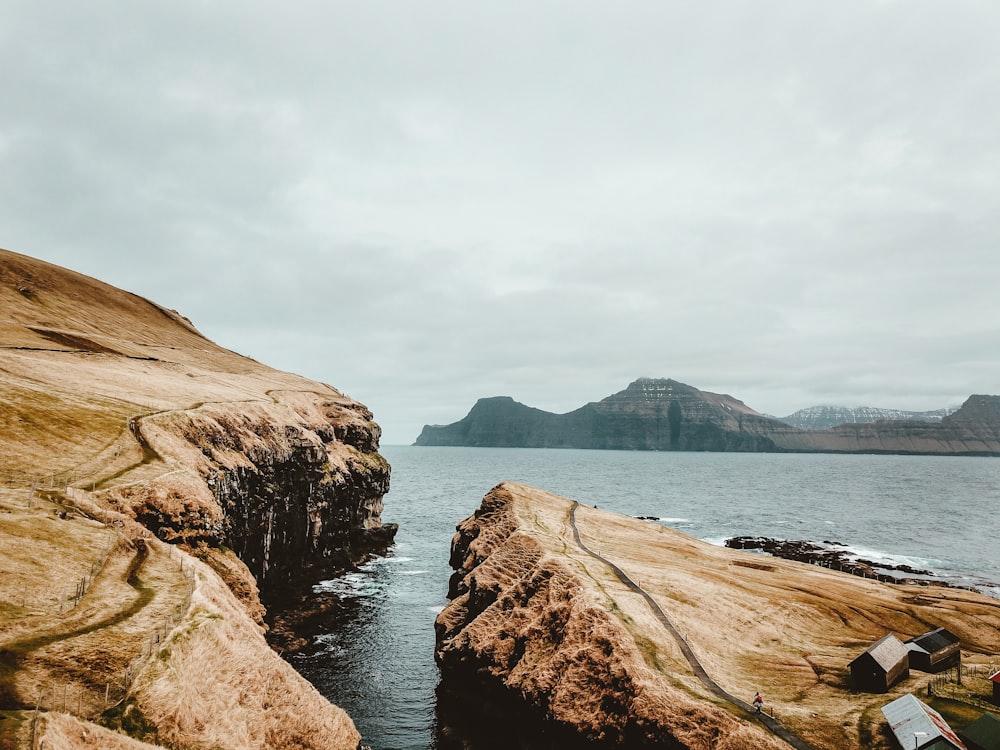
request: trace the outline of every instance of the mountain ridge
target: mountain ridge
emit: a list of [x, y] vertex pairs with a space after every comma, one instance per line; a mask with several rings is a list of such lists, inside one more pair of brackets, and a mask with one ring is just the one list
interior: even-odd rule
[[560, 415], [523, 405], [507, 395], [479, 399], [465, 418], [449, 425], [425, 425], [413, 445], [684, 451], [889, 453], [959, 455], [1000, 455], [1000, 396], [972, 395], [961, 408], [937, 421], [907, 419], [843, 424], [824, 429], [805, 429], [758, 412], [731, 395], [708, 392], [672, 379], [639, 378], [617, 393]]
[[954, 413], [958, 408], [943, 408], [925, 411], [913, 411], [865, 406], [852, 407], [829, 404], [821, 404], [801, 409], [785, 417], [776, 417], [779, 421], [805, 429], [825, 429], [851, 423], [868, 423], [891, 420], [910, 420], [936, 422]]

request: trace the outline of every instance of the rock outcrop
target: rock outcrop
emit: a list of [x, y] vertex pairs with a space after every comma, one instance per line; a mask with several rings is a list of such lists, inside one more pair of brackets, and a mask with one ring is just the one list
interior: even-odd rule
[[[0, 250], [0, 381], [6, 395], [0, 407], [3, 452], [0, 525], [8, 566], [0, 583], [0, 615], [6, 631], [0, 650], [0, 710], [46, 705], [54, 690], [77, 693], [80, 715], [153, 743], [178, 748], [356, 748], [360, 739], [349, 717], [325, 699], [267, 646], [262, 625], [265, 604], [387, 548], [396, 528], [381, 522], [382, 498], [388, 488], [390, 466], [378, 452], [380, 430], [368, 409], [330, 386], [273, 369], [211, 343], [182, 315], [88, 277], [14, 253]], [[67, 604], [59, 571], [80, 569], [86, 573]], [[45, 549], [52, 574], [34, 564], [32, 549]], [[39, 590], [33, 599], [21, 594], [27, 581]], [[64, 519], [57, 535], [50, 530], [51, 518]]]
[[[882, 583], [811, 565], [710, 545], [663, 526], [588, 507], [525, 485], [505, 483], [490, 491], [475, 514], [459, 524], [452, 545], [451, 603], [438, 615], [436, 657], [442, 672], [441, 692], [475, 697], [474, 703], [505, 701], [500, 722], [507, 724], [530, 720], [552, 728], [560, 747], [586, 741], [590, 747], [749, 748], [889, 748], [878, 723], [884, 697], [860, 695], [851, 689], [849, 662], [888, 630], [906, 638], [926, 632], [929, 624], [946, 627], [961, 638], [966, 664], [987, 663], [1000, 645], [1000, 601], [968, 591]], [[754, 716], [747, 703], [761, 689], [775, 718]], [[911, 692], [925, 690], [927, 677], [914, 676], [898, 689]]]
[[449, 425], [425, 425], [414, 445], [687, 451], [888, 453], [958, 455], [1000, 455], [1000, 396], [971, 396], [958, 411], [939, 420], [891, 420], [845, 424], [824, 430], [803, 429], [761, 414], [732, 396], [708, 392], [668, 379], [638, 379], [618, 393], [565, 414], [555, 414], [526, 406], [508, 397], [481, 398], [465, 418]]

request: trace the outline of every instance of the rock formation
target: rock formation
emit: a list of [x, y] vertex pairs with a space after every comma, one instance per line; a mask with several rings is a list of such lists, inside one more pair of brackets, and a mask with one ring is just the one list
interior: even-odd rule
[[[875, 717], [881, 698], [851, 692], [849, 661], [888, 630], [906, 637], [922, 633], [935, 622], [960, 636], [967, 664], [986, 663], [1000, 646], [1000, 601], [967, 591], [886, 584], [814, 566], [711, 545], [662, 526], [581, 505], [537, 489], [506, 483], [493, 488], [474, 515], [459, 523], [452, 545], [451, 601], [436, 620], [437, 659], [442, 671], [442, 688], [458, 695], [506, 696], [505, 723], [527, 717], [603, 747], [742, 748], [889, 748]], [[775, 718], [754, 716], [748, 702], [761, 689]], [[913, 693], [927, 687], [918, 675], [899, 688]]]
[[[213, 344], [177, 313], [87, 277], [7, 251], [0, 251], [0, 381], [6, 394], [0, 409], [4, 454], [0, 503], [5, 569], [0, 586], [0, 709], [50, 708], [72, 713], [152, 743], [178, 748], [356, 747], [360, 739], [348, 716], [324, 699], [265, 644], [262, 602], [277, 601], [289, 591], [386, 549], [396, 529], [381, 522], [382, 498], [388, 487], [389, 466], [378, 452], [380, 431], [368, 409], [329, 386], [270, 368]], [[38, 549], [46, 549], [48, 568], [35, 564]], [[64, 747], [50, 736], [47, 747]], [[53, 719], [44, 726], [68, 726]], [[62, 705], [52, 702], [62, 689]]]
[[426, 425], [414, 444], [418, 445], [684, 451], [890, 453], [956, 455], [1000, 455], [1000, 396], [971, 396], [958, 411], [935, 422], [923, 420], [894, 420], [846, 424], [823, 430], [801, 429], [761, 414], [731, 396], [708, 392], [668, 379], [638, 379], [618, 393], [565, 414], [555, 414], [525, 406], [508, 397], [480, 398], [466, 417], [450, 425]]

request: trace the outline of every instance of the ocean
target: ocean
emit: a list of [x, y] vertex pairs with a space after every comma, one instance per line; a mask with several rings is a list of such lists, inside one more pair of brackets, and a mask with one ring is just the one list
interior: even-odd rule
[[465, 715], [461, 724], [438, 699], [439, 674], [434, 661], [433, 619], [447, 601], [450, 543], [457, 523], [476, 510], [484, 494], [501, 481], [521, 482], [626, 515], [657, 517], [659, 522], [697, 538], [721, 544], [727, 537], [749, 535], [834, 544], [867, 560], [931, 570], [948, 581], [1000, 597], [1000, 458], [797, 454], [690, 453], [386, 446], [381, 451], [392, 465], [391, 490], [386, 497], [383, 521], [400, 523], [396, 542], [388, 557], [372, 560], [359, 570], [316, 587], [342, 596], [346, 614], [317, 639], [314, 651], [292, 657], [294, 666], [354, 719], [365, 743], [375, 750], [483, 750], [544, 747], [536, 738]]

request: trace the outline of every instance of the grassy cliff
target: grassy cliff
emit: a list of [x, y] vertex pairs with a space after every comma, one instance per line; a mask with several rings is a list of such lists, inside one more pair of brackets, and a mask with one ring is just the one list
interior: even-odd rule
[[0, 748], [26, 746], [31, 739], [50, 748], [164, 746], [174, 748], [356, 748], [360, 739], [348, 715], [322, 697], [265, 643], [260, 594], [343, 565], [391, 542], [393, 530], [380, 524], [382, 496], [388, 487], [389, 467], [377, 451], [379, 430], [367, 409], [330, 386], [270, 368], [211, 343], [178, 313], [90, 278], [13, 253], [0, 250], [0, 443]]

